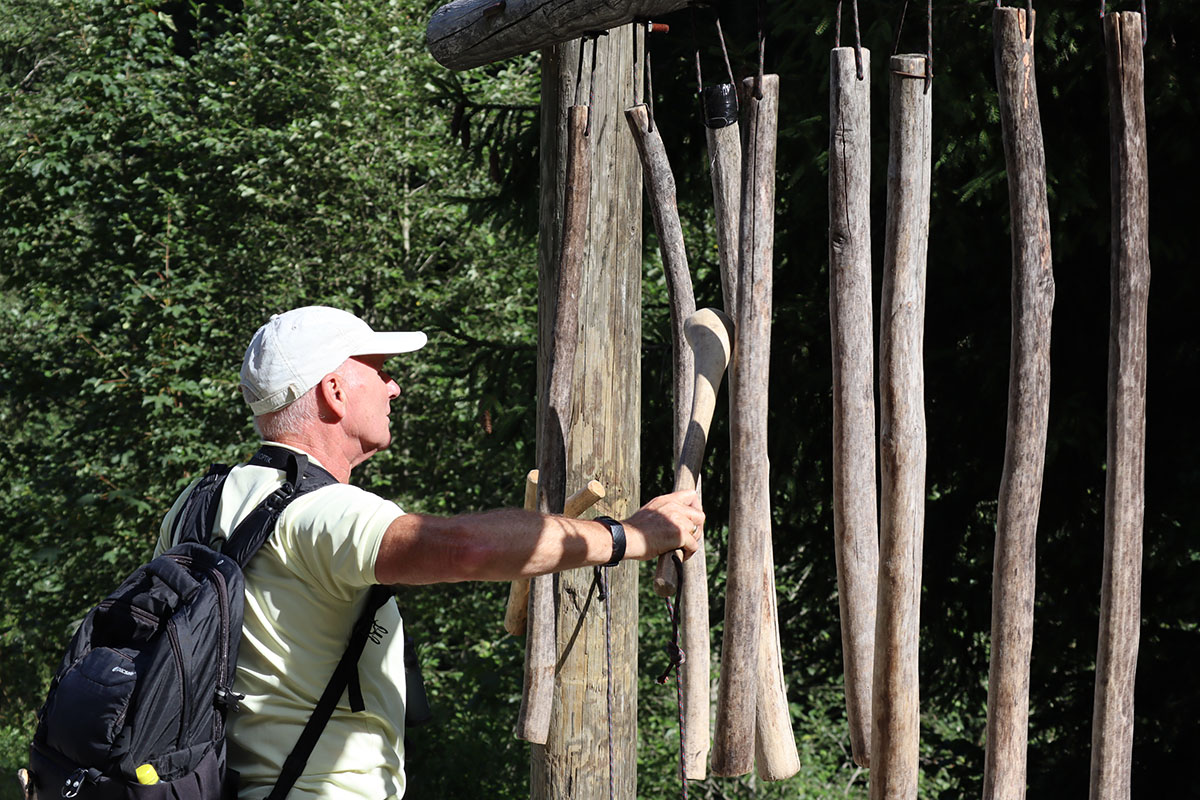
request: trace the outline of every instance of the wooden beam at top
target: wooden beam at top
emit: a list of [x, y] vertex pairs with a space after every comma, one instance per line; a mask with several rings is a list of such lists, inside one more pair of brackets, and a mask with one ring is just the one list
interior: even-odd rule
[[650, 20], [686, 6], [690, 0], [545, 0], [453, 0], [435, 11], [427, 27], [426, 44], [435, 59], [449, 69], [464, 70], [572, 40], [588, 33], [604, 31], [638, 20]]

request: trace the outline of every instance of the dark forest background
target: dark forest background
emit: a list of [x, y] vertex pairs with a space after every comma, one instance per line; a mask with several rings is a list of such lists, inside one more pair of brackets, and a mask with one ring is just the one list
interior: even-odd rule
[[[22, 764], [37, 708], [75, 620], [150, 552], [159, 519], [176, 493], [211, 462], [247, 458], [255, 442], [235, 385], [244, 342], [269, 314], [304, 302], [346, 306], [379, 327], [427, 329], [432, 346], [395, 371], [404, 391], [393, 417], [396, 445], [361, 470], [355, 481], [416, 511], [449, 512], [520, 503], [522, 477], [534, 459], [538, 56], [533, 55], [454, 75], [425, 53], [422, 31], [433, 7], [422, 0], [155, 3], [102, 0], [0, 0], [0, 553], [0, 773]], [[925, 346], [928, 459], [921, 653], [922, 797], [976, 797], [982, 780], [995, 507], [1003, 456], [1010, 326], [1008, 203], [992, 62], [991, 1], [942, 0], [934, 4], [933, 185]], [[1109, 277], [1108, 115], [1103, 42], [1096, 3], [1040, 4], [1035, 37], [1056, 276], [1050, 429], [1038, 540], [1037, 610], [1031, 681], [1029, 797], [1086, 797], [1103, 530]], [[766, 2], [766, 69], [781, 74], [771, 409], [772, 485], [783, 653], [803, 771], [781, 786], [715, 778], [691, 789], [699, 797], [865, 797], [866, 773], [851, 764], [842, 695], [831, 509], [831, 394], [827, 254], [828, 69], [834, 2]], [[1151, 264], [1144, 574], [1133, 772], [1135, 797], [1200, 797], [1188, 763], [1200, 750], [1200, 561], [1197, 438], [1188, 386], [1200, 360], [1194, 328], [1198, 283], [1191, 244], [1200, 149], [1200, 5], [1184, 0], [1150, 2], [1145, 61], [1150, 176]], [[507, 586], [483, 584], [405, 590], [399, 601], [419, 640], [436, 719], [409, 737], [413, 797], [527, 796], [528, 749], [509, 734], [520, 696], [521, 645], [500, 627]], [[710, 197], [692, 54], [698, 45], [706, 77], [724, 76], [709, 7], [671, 15], [671, 34], [651, 37], [657, 117], [673, 163], [699, 305], [721, 305]], [[670, 485], [668, 386], [667, 306], [652, 233], [646, 244], [642, 486], [646, 498]], [[674, 794], [674, 692], [653, 685], [666, 621], [643, 602], [638, 794], [653, 797]], [[887, 152], [886, 62], [903, 2], [861, 2], [862, 42], [872, 50], [873, 245], [878, 308]], [[714, 587], [722, 584], [728, 429], [717, 417], [706, 494]], [[756, 15], [751, 4], [717, 3], [738, 78], [756, 69]], [[913, 5], [899, 39], [901, 51], [925, 50], [924, 8]], [[848, 7], [842, 43], [853, 41]]]

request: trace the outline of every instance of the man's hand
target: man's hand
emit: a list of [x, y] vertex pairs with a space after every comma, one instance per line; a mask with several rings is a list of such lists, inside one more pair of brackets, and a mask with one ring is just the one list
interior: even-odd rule
[[677, 549], [683, 549], [686, 559], [700, 547], [704, 517], [698, 494], [692, 490], [685, 490], [655, 497], [629, 518], [623, 521], [627, 539], [626, 558], [648, 560]]

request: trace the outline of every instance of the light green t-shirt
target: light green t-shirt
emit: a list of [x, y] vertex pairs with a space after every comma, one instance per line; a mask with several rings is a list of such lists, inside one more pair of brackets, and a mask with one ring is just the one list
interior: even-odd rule
[[[374, 563], [385, 530], [403, 512], [396, 504], [359, 488], [341, 483], [321, 488], [294, 501], [282, 513], [275, 530], [247, 567], [244, 620], [234, 690], [245, 695], [239, 711], [230, 713], [227, 732], [229, 766], [241, 773], [241, 800], [266, 798], [342, 655], [352, 627], [375, 580]], [[403, 725], [405, 709], [402, 621], [395, 602], [387, 602], [376, 614], [376, 623], [387, 631], [378, 644], [369, 639], [358, 666], [365, 711], [353, 713], [344, 694], [288, 799], [358, 797], [375, 800], [404, 795]], [[284, 473], [267, 467], [243, 465], [232, 468], [221, 494], [213, 537], [224, 540], [244, 517], [283, 482]], [[164, 518], [155, 554], [169, 548], [172, 524], [191, 487]]]

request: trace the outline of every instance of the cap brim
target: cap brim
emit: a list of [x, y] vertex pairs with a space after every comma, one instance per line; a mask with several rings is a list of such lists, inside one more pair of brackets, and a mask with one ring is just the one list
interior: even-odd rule
[[427, 335], [420, 331], [408, 331], [406, 332], [373, 332], [362, 340], [351, 355], [392, 355], [419, 350], [427, 344]]

